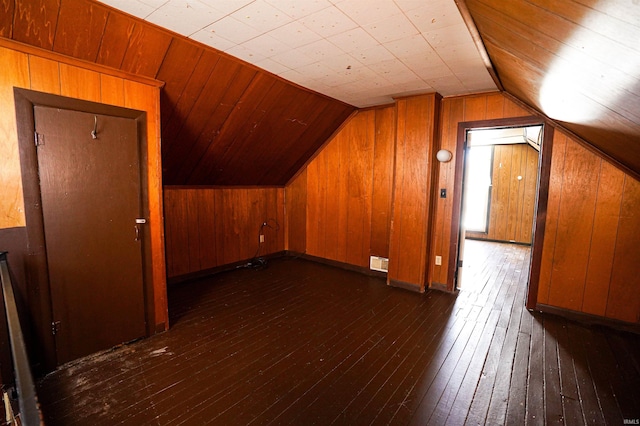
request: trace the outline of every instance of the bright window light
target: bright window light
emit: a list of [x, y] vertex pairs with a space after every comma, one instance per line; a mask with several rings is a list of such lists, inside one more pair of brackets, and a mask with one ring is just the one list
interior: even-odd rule
[[482, 232], [487, 232], [490, 196], [493, 150], [493, 146], [476, 146], [468, 148], [467, 155], [465, 199], [464, 214], [464, 226], [467, 231]]

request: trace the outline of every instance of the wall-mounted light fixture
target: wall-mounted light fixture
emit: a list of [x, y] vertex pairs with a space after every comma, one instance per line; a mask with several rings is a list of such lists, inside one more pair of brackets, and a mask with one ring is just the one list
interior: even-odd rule
[[442, 149], [437, 152], [436, 157], [439, 161], [445, 163], [451, 160], [452, 158], [452, 154], [449, 150]]

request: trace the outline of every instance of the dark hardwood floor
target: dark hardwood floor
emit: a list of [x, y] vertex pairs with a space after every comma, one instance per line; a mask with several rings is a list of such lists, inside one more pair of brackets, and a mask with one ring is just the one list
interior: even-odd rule
[[39, 381], [38, 390], [47, 425], [81, 425], [320, 424], [435, 424], [515, 424], [619, 424], [640, 419], [640, 336], [596, 327], [587, 328], [554, 316], [529, 313], [524, 307], [529, 248], [521, 246], [473, 241], [467, 243], [467, 253], [476, 253], [474, 259], [467, 255], [462, 288], [458, 296], [431, 290], [423, 295], [385, 286], [384, 280], [298, 259], [273, 260], [264, 270], [242, 269], [170, 288], [171, 329], [166, 333], [63, 366]]

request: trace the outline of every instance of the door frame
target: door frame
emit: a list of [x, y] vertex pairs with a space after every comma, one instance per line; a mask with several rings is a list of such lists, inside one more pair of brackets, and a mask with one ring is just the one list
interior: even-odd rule
[[[34, 341], [35, 346], [30, 354], [35, 372], [49, 372], [57, 367], [55, 340], [51, 330], [53, 317], [44, 234], [44, 224], [39, 179], [39, 172], [36, 145], [34, 140], [35, 130], [34, 106], [42, 106], [131, 119], [136, 120], [140, 163], [140, 182], [142, 211], [149, 224], [147, 137], [146, 132], [146, 112], [87, 101], [24, 89], [14, 88], [18, 142], [23, 190], [28, 250], [27, 273], [27, 299], [25, 304], [28, 308], [30, 322], [36, 337]], [[155, 310], [153, 293], [151, 243], [150, 232], [147, 224], [142, 230], [143, 286], [146, 328], [145, 337], [149, 336], [155, 332], [154, 324]]]
[[462, 195], [465, 165], [466, 139], [467, 131], [472, 130], [543, 125], [543, 138], [539, 156], [535, 206], [532, 236], [532, 246], [526, 303], [526, 308], [532, 310], [536, 308], [543, 246], [548, 198], [554, 128], [547, 119], [537, 116], [471, 121], [458, 123], [455, 163], [455, 177], [452, 203], [451, 242], [447, 267], [448, 275], [447, 288], [452, 291], [456, 286], [456, 276], [461, 233]]

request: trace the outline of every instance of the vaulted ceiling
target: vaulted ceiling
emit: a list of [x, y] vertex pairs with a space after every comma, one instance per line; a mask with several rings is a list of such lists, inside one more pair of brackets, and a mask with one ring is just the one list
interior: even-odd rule
[[144, 76], [155, 78], [166, 83], [161, 92], [162, 157], [164, 183], [171, 185], [284, 185], [347, 118], [356, 107], [299, 86], [221, 52], [185, 38], [91, 0], [0, 0], [0, 36], [63, 54]]
[[[387, 102], [393, 96], [435, 90], [450, 96], [494, 88], [479, 53], [466, 47], [471, 39], [458, 15], [451, 17], [452, 0], [375, 0], [380, 10], [367, 10], [372, 3], [364, 0], [106, 0], [111, 4], [136, 5], [143, 20], [92, 0], [0, 0], [0, 36], [166, 82], [161, 95], [164, 184], [185, 185], [284, 185], [357, 107]], [[640, 8], [631, 1], [593, 0], [455, 0], [463, 12], [468, 11], [476, 27], [503, 88], [512, 95], [550, 117], [622, 165], [636, 176], [640, 175]], [[168, 6], [180, 3], [187, 9], [205, 4], [232, 7], [212, 22], [200, 15], [202, 29], [181, 36], [179, 27], [163, 29], [152, 23]], [[281, 27], [264, 19], [261, 43], [241, 39], [244, 33], [232, 34], [222, 20], [251, 18], [250, 13], [238, 13], [243, 7], [274, 6], [299, 8], [290, 13]], [[314, 63], [300, 64], [300, 58], [307, 55], [301, 40], [309, 38], [308, 30], [320, 37]], [[346, 25], [344, 19], [324, 22], [321, 5], [325, 5], [327, 17], [343, 15], [350, 21], [341, 33], [323, 33], [325, 26]], [[350, 41], [354, 46], [372, 44], [370, 58], [379, 58], [385, 67], [378, 68], [357, 50], [343, 47]], [[290, 50], [284, 48], [287, 33], [270, 33], [291, 24], [300, 38]], [[285, 49], [270, 57], [250, 55], [250, 49], [271, 49], [266, 41], [274, 39], [273, 49]], [[382, 10], [394, 14], [393, 25], [376, 24]], [[415, 43], [404, 45], [396, 41], [406, 37], [392, 36], [385, 42], [384, 33], [410, 35]], [[319, 14], [311, 20], [295, 14], [306, 7]], [[197, 41], [213, 44], [219, 38], [236, 44], [214, 48]], [[332, 58], [324, 58], [334, 49], [328, 43], [343, 50]], [[346, 68], [331, 71], [332, 60]], [[353, 96], [346, 94], [350, 84], [356, 88]], [[352, 72], [355, 63], [367, 71]], [[183, 26], [184, 15], [172, 22]], [[303, 70], [313, 74], [313, 79], [305, 79]], [[403, 78], [393, 81], [394, 71]], [[374, 54], [378, 45], [386, 50]], [[451, 25], [436, 27], [444, 21]], [[410, 30], [400, 24], [412, 24]], [[288, 57], [299, 60], [286, 63]], [[235, 58], [232, 54], [257, 65]]]
[[465, 0], [495, 68], [506, 91], [550, 117], [624, 166], [636, 176], [640, 176], [640, 6], [637, 1], [594, 0]]

